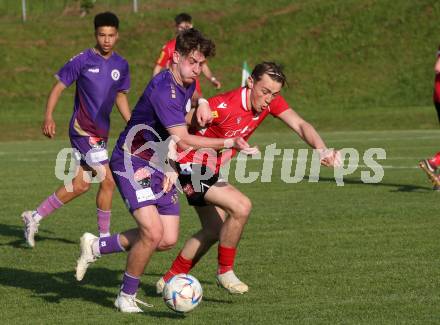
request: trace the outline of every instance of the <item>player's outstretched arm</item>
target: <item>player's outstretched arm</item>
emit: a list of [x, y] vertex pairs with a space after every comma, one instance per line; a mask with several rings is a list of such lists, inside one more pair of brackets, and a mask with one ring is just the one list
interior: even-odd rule
[[61, 81], [58, 81], [53, 87], [48, 97], [46, 105], [46, 109], [44, 121], [42, 127], [42, 131], [44, 135], [50, 138], [54, 138], [56, 131], [56, 126], [55, 122], [53, 118], [53, 113], [58, 102], [60, 96], [66, 87]]
[[327, 149], [325, 143], [314, 127], [299, 116], [296, 112], [291, 109], [289, 109], [277, 116], [304, 140], [308, 144], [313, 148], [318, 150], [321, 159], [321, 163], [325, 166], [338, 166], [341, 164], [339, 151]]
[[213, 85], [216, 89], [220, 89], [221, 87], [221, 82], [215, 78], [207, 63], [204, 63], [202, 67], [202, 71], [205, 76]]
[[127, 122], [129, 121], [131, 117], [131, 113], [129, 105], [127, 96], [125, 92], [118, 92], [116, 98], [115, 102], [118, 109], [123, 119]]

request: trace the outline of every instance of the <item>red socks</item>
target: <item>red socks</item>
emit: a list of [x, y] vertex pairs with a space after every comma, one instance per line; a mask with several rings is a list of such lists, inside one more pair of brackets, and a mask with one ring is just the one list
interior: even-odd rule
[[432, 168], [433, 167], [435, 170], [440, 164], [440, 152], [437, 152], [435, 156], [428, 160]]
[[[218, 268], [217, 273], [222, 274], [227, 272], [233, 269], [237, 249], [233, 248], [225, 247], [218, 245]], [[166, 282], [170, 280], [173, 276], [182, 273], [187, 274], [195, 265], [198, 262], [193, 260], [183, 258], [180, 252], [179, 254], [173, 262], [171, 267], [167, 273], [162, 277]]]
[[165, 282], [169, 281], [173, 276], [182, 273], [187, 274], [195, 264], [194, 262], [193, 264], [193, 260], [185, 259], [179, 252], [179, 254], [174, 261], [170, 269], [163, 277], [165, 281]]
[[218, 248], [218, 269], [217, 274], [222, 274], [227, 272], [233, 269], [233, 266], [236, 254], [237, 249], [235, 248], [230, 248], [219, 245]]

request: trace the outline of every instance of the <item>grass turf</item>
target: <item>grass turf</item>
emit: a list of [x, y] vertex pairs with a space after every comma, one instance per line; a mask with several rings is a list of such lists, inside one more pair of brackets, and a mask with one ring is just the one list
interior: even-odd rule
[[[381, 323], [420, 324], [438, 323], [439, 283], [438, 241], [439, 223], [436, 215], [439, 193], [432, 191], [429, 183], [417, 166], [418, 160], [435, 152], [440, 132], [429, 131], [335, 132], [323, 133], [330, 146], [356, 148], [362, 154], [368, 147], [383, 147], [387, 153], [387, 159], [379, 162], [385, 167], [385, 176], [380, 184], [364, 184], [360, 179], [360, 170], [369, 170], [365, 166], [345, 178], [345, 186], [336, 187], [331, 170], [322, 169], [319, 183], [311, 183], [306, 180], [296, 184], [287, 184], [280, 180], [281, 161], [275, 159], [272, 181], [268, 183], [236, 184], [253, 201], [253, 211], [240, 244], [236, 267], [237, 274], [250, 285], [250, 293], [233, 297], [215, 286], [216, 250], [212, 250], [191, 273], [200, 280], [204, 289], [204, 298], [200, 307], [184, 317], [170, 311], [154, 293], [154, 282], [168, 267], [186, 237], [196, 230], [199, 222], [182, 198], [181, 236], [177, 247], [168, 252], [155, 254], [143, 277], [139, 297], [152, 303], [156, 306], [142, 315], [124, 315], [115, 311], [112, 304], [118, 290], [125, 263], [125, 254], [106, 256], [90, 267], [83, 283], [78, 284], [74, 278], [74, 268], [79, 249], [78, 240], [84, 231], [96, 231], [94, 197], [96, 188], [64, 207], [42, 222], [35, 249], [25, 248], [22, 236], [22, 227], [19, 215], [23, 210], [33, 208], [60, 183], [54, 176], [54, 160], [59, 149], [68, 145], [67, 141], [32, 141], [0, 143], [1, 197], [0, 228], [0, 295], [2, 302], [1, 320], [5, 323], [33, 322], [38, 323], [93, 323], [118, 322], [143, 323], [148, 322], [201, 324], [230, 323], [276, 324], [307, 323], [340, 323], [377, 324]], [[274, 132], [266, 127], [256, 133], [253, 142], [263, 146], [275, 142], [279, 148], [303, 148], [300, 140], [286, 136], [274, 138]], [[116, 191], [113, 210], [112, 231], [120, 231], [135, 226]], [[260, 171], [262, 161], [248, 161], [248, 171]]]

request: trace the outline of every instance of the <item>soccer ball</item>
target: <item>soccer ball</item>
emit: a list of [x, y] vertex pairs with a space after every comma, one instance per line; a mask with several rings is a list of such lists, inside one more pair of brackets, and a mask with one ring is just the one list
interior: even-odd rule
[[167, 282], [162, 293], [165, 304], [171, 309], [177, 312], [184, 313], [188, 312], [192, 310], [199, 305], [202, 299], [203, 292], [200, 284], [198, 280], [194, 277], [188, 274], [182, 274], [184, 273], [176, 275]]

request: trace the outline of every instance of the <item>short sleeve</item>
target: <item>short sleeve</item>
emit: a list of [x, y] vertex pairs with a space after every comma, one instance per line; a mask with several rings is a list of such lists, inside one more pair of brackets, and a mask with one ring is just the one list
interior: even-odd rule
[[61, 82], [67, 87], [68, 87], [78, 79], [80, 75], [83, 64], [84, 56], [83, 52], [71, 58], [60, 70], [59, 70], [55, 76]]
[[129, 91], [131, 82], [130, 80], [130, 76], [129, 67], [128, 63], [125, 61], [124, 68], [121, 74], [120, 84], [119, 85], [118, 92], [125, 92], [125, 93]]
[[213, 122], [214, 123], [216, 122], [216, 118], [217, 120], [220, 116], [219, 107], [218, 107], [223, 101], [223, 97], [220, 95], [209, 98], [208, 101], [209, 105], [212, 112]]
[[153, 91], [150, 95], [150, 100], [154, 108], [154, 110], [160, 121], [162, 125], [166, 128], [170, 128], [175, 126], [186, 125], [185, 116], [185, 107], [186, 103], [182, 103], [182, 99], [176, 96], [178, 98], [173, 98], [170, 94], [166, 93], [159, 94], [156, 88], [156, 91]]
[[273, 116], [277, 116], [289, 109], [289, 105], [285, 99], [280, 95], [278, 95], [270, 104], [270, 114]]
[[161, 66], [161, 67], [165, 68], [169, 59], [170, 59], [168, 53], [166, 52], [168, 52], [166, 47], [168, 46], [164, 45], [160, 53], [160, 55], [156, 62], [156, 64]]

